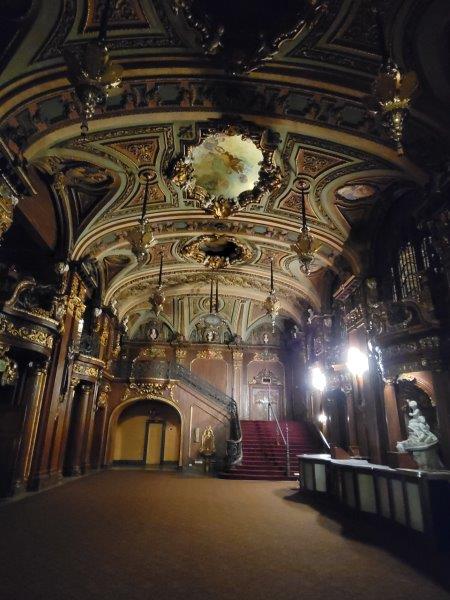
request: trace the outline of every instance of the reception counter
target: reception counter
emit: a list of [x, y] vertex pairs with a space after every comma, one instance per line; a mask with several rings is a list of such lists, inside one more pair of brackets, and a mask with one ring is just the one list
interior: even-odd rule
[[329, 454], [305, 454], [299, 456], [299, 475], [300, 489], [316, 494], [325, 496], [349, 509], [392, 521], [426, 536], [432, 543], [440, 548], [450, 548], [450, 471], [429, 472], [406, 469], [393, 469], [383, 465], [372, 464], [364, 460], [351, 459], [345, 460], [332, 459]]

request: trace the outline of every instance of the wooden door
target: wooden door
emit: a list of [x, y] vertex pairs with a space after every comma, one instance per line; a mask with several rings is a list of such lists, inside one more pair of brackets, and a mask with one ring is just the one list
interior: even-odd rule
[[156, 422], [147, 422], [147, 430], [145, 450], [145, 464], [150, 465], [158, 465], [163, 462], [163, 458], [162, 454], [163, 450], [164, 432], [164, 424]]

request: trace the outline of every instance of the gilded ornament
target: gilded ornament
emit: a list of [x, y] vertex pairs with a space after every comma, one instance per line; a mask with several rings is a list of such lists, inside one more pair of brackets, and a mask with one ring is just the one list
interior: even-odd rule
[[136, 360], [139, 360], [145, 358], [151, 359], [156, 358], [164, 358], [166, 357], [166, 353], [164, 348], [159, 348], [151, 347], [149, 348], [145, 348], [141, 350]]
[[98, 397], [95, 408], [96, 410], [103, 409], [107, 406], [108, 402], [108, 396], [111, 390], [111, 386], [108, 384], [104, 384], [101, 389], [99, 394]]
[[0, 240], [12, 224], [13, 220], [13, 213], [14, 209], [18, 202], [17, 197], [13, 195], [11, 190], [4, 184], [0, 184]]
[[217, 219], [223, 220], [252, 203], [257, 203], [266, 195], [279, 188], [282, 182], [281, 169], [274, 163], [274, 154], [278, 141], [273, 133], [266, 130], [262, 131], [253, 126], [224, 126], [215, 129], [211, 128], [204, 132], [200, 143], [189, 146], [185, 156], [179, 158], [172, 167], [170, 174], [171, 181], [185, 193], [186, 199], [194, 202], [206, 212], [211, 214]]
[[14, 385], [18, 379], [19, 375], [17, 362], [6, 356], [11, 347], [0, 342], [0, 386], [7, 386]]
[[214, 349], [206, 349], [197, 352], [196, 358], [211, 359], [223, 359], [224, 357], [222, 351]]
[[29, 342], [36, 344], [45, 348], [50, 349], [53, 347], [53, 338], [52, 334], [40, 329], [22, 326], [17, 326], [6, 318], [3, 314], [0, 314], [0, 332], [8, 335], [12, 337], [16, 337]]
[[173, 396], [173, 389], [175, 385], [172, 381], [167, 381], [162, 383], [156, 382], [137, 383], [133, 382], [129, 384], [122, 398], [122, 402], [123, 402], [137, 395], [141, 397], [150, 397], [154, 395], [162, 395], [168, 392], [168, 396], [172, 401], [176, 401]]
[[258, 352], [253, 355], [252, 361], [259, 362], [278, 362], [279, 358], [277, 354], [271, 352], [265, 351], [261, 352]]
[[74, 373], [81, 376], [83, 375], [85, 376], [94, 377], [94, 378], [98, 376], [98, 368], [96, 367], [84, 364], [84, 363], [77, 362], [74, 364], [73, 371]]
[[212, 234], [214, 235], [203, 235], [188, 242], [181, 250], [182, 255], [199, 263], [213, 270], [222, 269], [232, 264], [247, 262], [251, 260], [253, 254], [249, 246], [234, 236]]
[[215, 437], [214, 432], [211, 426], [207, 426], [203, 432], [201, 440], [200, 454], [205, 457], [209, 457], [215, 454], [216, 449], [215, 444]]

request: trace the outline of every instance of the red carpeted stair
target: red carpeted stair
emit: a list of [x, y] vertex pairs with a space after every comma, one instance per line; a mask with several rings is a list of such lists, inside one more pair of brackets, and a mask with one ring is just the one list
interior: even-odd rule
[[222, 473], [220, 477], [232, 479], [278, 480], [295, 479], [294, 472], [298, 471], [297, 454], [319, 452], [323, 451], [320, 438], [306, 422], [286, 421], [279, 423], [285, 436], [285, 426], [288, 425], [290, 454], [290, 478], [286, 473], [286, 448], [277, 428], [276, 421], [243, 421], [241, 423], [242, 433], [243, 459], [241, 464], [233, 467], [226, 473]]

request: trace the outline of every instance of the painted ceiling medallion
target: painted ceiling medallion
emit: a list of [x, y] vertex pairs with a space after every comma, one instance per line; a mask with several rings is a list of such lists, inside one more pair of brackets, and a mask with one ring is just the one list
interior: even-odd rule
[[363, 200], [369, 198], [370, 198], [376, 194], [378, 190], [375, 186], [368, 184], [361, 183], [357, 184], [353, 184], [344, 186], [340, 188], [336, 192], [337, 196], [349, 201]]
[[188, 148], [184, 157], [178, 159], [172, 169], [171, 175], [172, 181], [186, 193], [186, 199], [195, 201], [201, 208], [218, 219], [225, 219], [249, 204], [258, 202], [264, 194], [272, 191], [281, 186], [281, 169], [273, 162], [278, 140], [274, 134], [266, 130], [261, 133], [259, 139], [240, 128], [231, 126], [220, 132], [210, 132], [197, 144]]
[[247, 245], [233, 236], [219, 235], [214, 234], [212, 235], [204, 235], [190, 241], [182, 248], [181, 253], [184, 257], [191, 259], [211, 269], [216, 270], [225, 268], [236, 263], [248, 262], [252, 257], [252, 251]]

